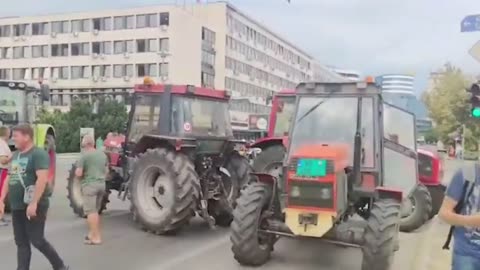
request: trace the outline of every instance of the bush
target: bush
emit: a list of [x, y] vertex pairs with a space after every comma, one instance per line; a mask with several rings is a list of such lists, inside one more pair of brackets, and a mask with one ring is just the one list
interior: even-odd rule
[[55, 129], [57, 137], [56, 141], [58, 153], [79, 152], [80, 148], [80, 128], [85, 128], [90, 127], [95, 129], [95, 136], [105, 138], [109, 132], [113, 132], [124, 133], [125, 125], [127, 121], [128, 117], [125, 104], [117, 102], [116, 100], [99, 100], [97, 112], [95, 114], [93, 104], [85, 101], [77, 101], [72, 104], [69, 112], [63, 113], [57, 110], [53, 112], [42, 111], [39, 116], [39, 121], [42, 123], [51, 124]]

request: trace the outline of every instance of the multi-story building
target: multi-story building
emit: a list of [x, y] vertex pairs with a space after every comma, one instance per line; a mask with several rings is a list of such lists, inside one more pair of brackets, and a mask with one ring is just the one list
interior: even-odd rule
[[125, 99], [135, 83], [140, 83], [145, 76], [149, 76], [158, 82], [177, 84], [189, 84], [220, 89], [230, 89], [235, 99], [231, 103], [232, 118], [239, 128], [248, 128], [248, 115], [252, 113], [269, 113], [268, 98], [274, 92], [284, 88], [291, 88], [301, 81], [311, 80], [313, 74], [312, 65], [313, 57], [228, 3], [220, 2], [188, 6], [182, 5], [163, 5], [128, 9], [86, 12], [27, 17], [0, 18], [0, 79], [29, 80], [44, 80], [53, 88], [51, 106], [67, 109], [74, 98], [92, 99], [97, 95], [107, 94], [116, 99]]
[[428, 118], [428, 114], [425, 105], [416, 97], [414, 89], [414, 76], [399, 74], [389, 74], [385, 75], [379, 76], [376, 79], [376, 83], [381, 87], [383, 98], [388, 102], [412, 113], [416, 115], [416, 125], [417, 133], [421, 134], [431, 129], [432, 127], [432, 121]]

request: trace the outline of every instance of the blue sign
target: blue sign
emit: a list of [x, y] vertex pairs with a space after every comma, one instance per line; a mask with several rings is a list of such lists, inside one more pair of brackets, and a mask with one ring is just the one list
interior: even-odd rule
[[462, 20], [461, 25], [461, 32], [471, 32], [480, 31], [480, 14], [476, 15], [471, 15], [467, 16]]

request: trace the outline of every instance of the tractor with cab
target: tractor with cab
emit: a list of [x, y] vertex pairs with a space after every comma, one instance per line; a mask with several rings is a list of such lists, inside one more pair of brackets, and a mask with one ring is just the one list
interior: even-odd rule
[[[283, 174], [282, 165], [288, 143], [288, 136], [293, 114], [295, 107], [295, 90], [291, 89], [285, 89], [273, 96], [268, 129], [268, 136], [259, 140], [254, 143], [249, 145], [250, 148], [259, 150], [252, 163], [255, 172], [262, 172], [277, 176]], [[443, 195], [445, 188], [441, 183], [441, 179], [423, 175], [424, 170], [419, 167], [419, 182], [414, 193], [410, 197], [406, 198], [402, 208], [402, 220], [400, 230], [404, 232], [410, 232], [419, 228], [430, 219], [437, 214], [442, 201]], [[434, 175], [438, 174], [438, 167], [432, 167]], [[419, 150], [418, 155], [423, 158], [425, 157], [424, 153]], [[425, 163], [419, 162], [419, 166]], [[434, 164], [438, 164], [433, 159]]]
[[340, 245], [359, 247], [363, 252], [362, 270], [385, 270], [390, 268], [394, 257], [394, 252], [399, 249], [399, 233], [402, 200], [413, 192], [418, 181], [415, 126], [415, 115], [382, 101], [380, 89], [373, 84], [364, 82], [318, 83], [299, 83], [296, 93], [285, 156], [282, 162], [281, 174], [254, 173], [257, 179], [246, 186], [238, 199], [231, 228], [231, 239], [234, 258], [242, 265], [259, 266], [269, 261], [275, 244], [281, 236], [292, 237], [310, 237]]
[[[49, 185], [52, 190], [55, 183], [56, 159], [56, 153], [55, 142], [56, 134], [54, 129], [51, 125], [37, 122], [37, 115], [38, 111], [43, 108], [44, 103], [50, 101], [50, 89], [48, 85], [42, 82], [36, 83], [28, 83], [21, 81], [0, 80], [0, 126], [14, 127], [19, 124], [30, 124], [34, 131], [34, 142], [36, 147], [43, 148], [47, 151], [50, 159], [50, 163], [48, 177]], [[10, 139], [8, 143], [12, 151], [16, 150], [14, 142]], [[8, 212], [9, 208], [7, 203], [6, 209]]]
[[[212, 228], [216, 226], [229, 226], [232, 219], [232, 212], [241, 187], [250, 180], [251, 167], [247, 159], [239, 154], [238, 149], [245, 143], [234, 140], [228, 110], [229, 92], [187, 85], [172, 85], [156, 84], [145, 78], [144, 83], [135, 86], [122, 150], [119, 159], [114, 146], [110, 150], [111, 171], [108, 183], [109, 190], [119, 190], [119, 196], [130, 199], [133, 218], [144, 230], [157, 234], [164, 234], [177, 232], [197, 214], [205, 219]], [[116, 160], [118, 164], [111, 164]]]

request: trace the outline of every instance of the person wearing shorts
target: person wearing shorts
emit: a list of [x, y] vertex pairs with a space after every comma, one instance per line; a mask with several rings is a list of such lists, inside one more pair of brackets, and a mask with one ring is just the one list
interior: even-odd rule
[[85, 238], [85, 244], [92, 245], [98, 245], [102, 243], [102, 237], [100, 227], [100, 221], [99, 212], [106, 190], [106, 176], [108, 172], [108, 160], [106, 154], [100, 150], [95, 149], [95, 141], [92, 135], [87, 135], [82, 138], [82, 143], [83, 151], [80, 159], [77, 163], [77, 167], [75, 173], [78, 179], [76, 180], [81, 181], [83, 204], [83, 208], [84, 212], [87, 217], [87, 222], [89, 230], [88, 234]]

